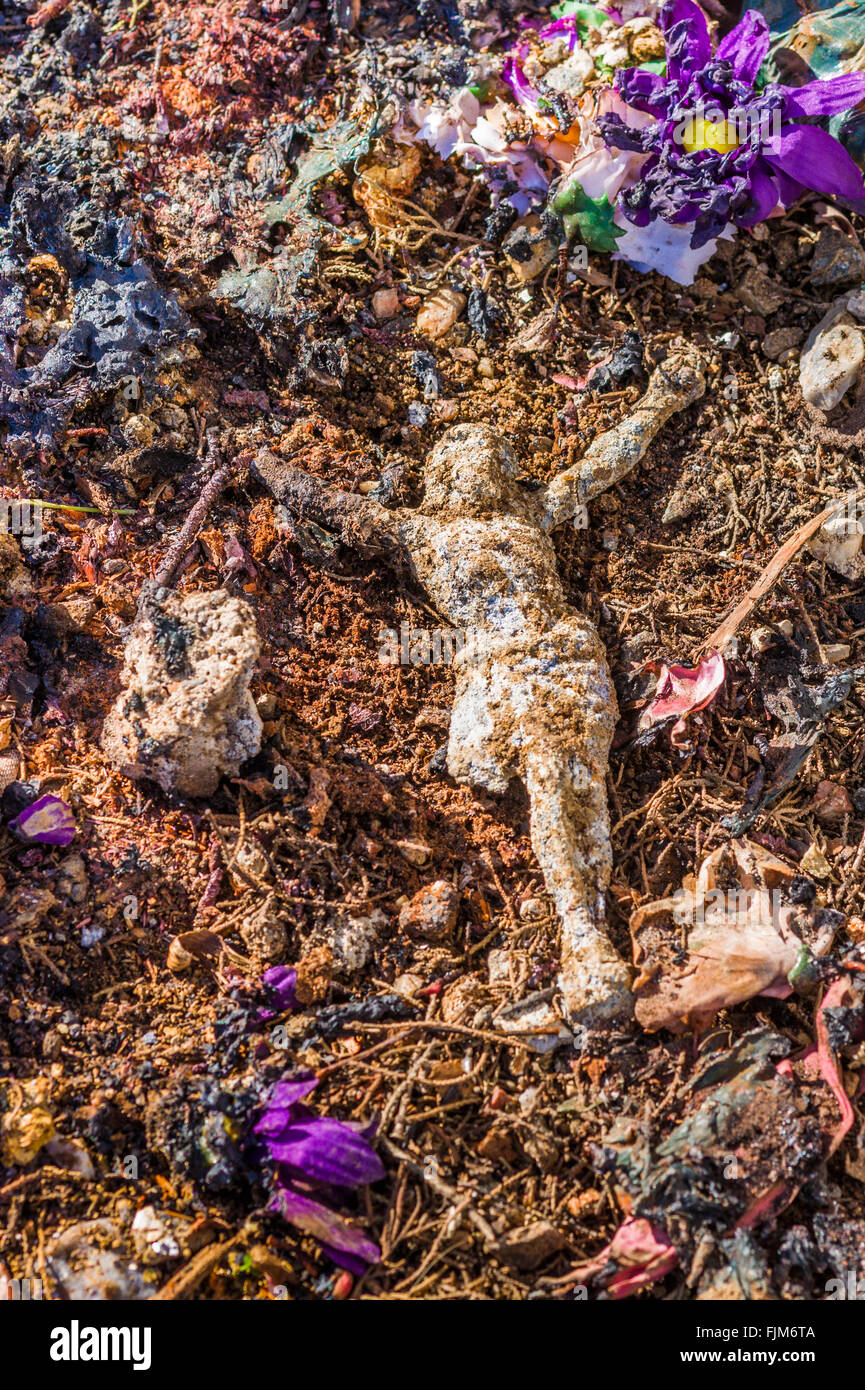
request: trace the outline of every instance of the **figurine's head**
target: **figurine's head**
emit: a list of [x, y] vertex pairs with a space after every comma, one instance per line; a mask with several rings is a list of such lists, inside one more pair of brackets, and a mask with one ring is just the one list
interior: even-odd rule
[[499, 511], [514, 494], [518, 465], [513, 448], [503, 437], [488, 425], [473, 423], [454, 426], [444, 434], [429, 456], [424, 469], [423, 512], [455, 508], [464, 513]]

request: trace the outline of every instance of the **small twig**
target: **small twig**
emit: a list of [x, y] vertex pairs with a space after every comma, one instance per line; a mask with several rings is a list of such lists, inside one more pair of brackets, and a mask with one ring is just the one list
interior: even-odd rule
[[702, 645], [701, 650], [723, 652], [742, 623], [747, 619], [758, 603], [774, 586], [786, 566], [826, 522], [846, 507], [859, 501], [859, 489], [837, 499], [821, 512], [799, 528], [780, 548], [741, 601]]
[[[178, 536], [169, 548], [164, 559], [154, 575], [153, 585], [157, 588], [170, 587], [175, 573], [185, 555], [194, 543], [210, 508], [225, 486], [234, 468], [234, 462], [226, 462], [219, 465], [205, 483], [197, 500], [189, 512]], [[217, 454], [217, 447], [212, 438], [208, 441], [208, 456]]]

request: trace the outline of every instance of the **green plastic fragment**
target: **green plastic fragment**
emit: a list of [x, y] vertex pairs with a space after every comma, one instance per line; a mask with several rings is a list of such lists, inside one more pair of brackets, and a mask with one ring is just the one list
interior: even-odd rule
[[586, 194], [580, 184], [575, 181], [566, 185], [553, 200], [552, 209], [562, 220], [566, 237], [570, 240], [577, 237], [590, 249], [598, 251], [614, 251], [617, 239], [624, 234], [624, 229], [617, 226], [613, 220], [614, 210], [605, 193], [601, 198], [593, 199]]
[[576, 17], [581, 34], [591, 28], [599, 29], [603, 23], [608, 22], [610, 18], [606, 11], [596, 6], [584, 3], [580, 0], [561, 0], [561, 2], [553, 6], [551, 13], [555, 19]]

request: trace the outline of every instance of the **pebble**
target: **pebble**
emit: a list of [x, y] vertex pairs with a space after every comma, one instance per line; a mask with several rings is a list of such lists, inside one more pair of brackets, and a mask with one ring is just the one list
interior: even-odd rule
[[854, 808], [852, 799], [846, 788], [829, 780], [824, 780], [818, 783], [813, 799], [811, 808], [816, 818], [824, 825], [835, 825], [842, 821], [844, 817], [853, 813]]
[[542, 899], [531, 897], [524, 900], [521, 904], [519, 910], [519, 916], [522, 921], [534, 921], [539, 920], [545, 916], [548, 910]]
[[771, 360], [786, 360], [801, 341], [803, 336], [803, 329], [796, 327], [787, 327], [774, 330], [762, 339], [761, 348], [764, 355]]
[[450, 937], [456, 924], [459, 904], [459, 893], [449, 880], [438, 880], [421, 888], [402, 909], [399, 916], [399, 927], [411, 935], [435, 942], [444, 941]]
[[497, 1253], [500, 1259], [507, 1264], [519, 1270], [533, 1270], [545, 1260], [562, 1250], [567, 1245], [563, 1235], [547, 1221], [540, 1220], [533, 1223], [516, 1228], [510, 1231], [500, 1240]]
[[750, 267], [735, 290], [736, 295], [746, 308], [763, 317], [769, 316], [787, 302], [787, 293], [785, 288], [775, 282], [763, 271], [756, 267]]
[[827, 879], [831, 872], [831, 868], [825, 856], [819, 848], [816, 843], [812, 843], [803, 855], [799, 864], [801, 872], [813, 878], [821, 881]]
[[816, 286], [833, 286], [865, 279], [865, 255], [857, 243], [838, 228], [826, 226], [821, 229], [815, 248], [811, 266], [811, 283]]
[[428, 406], [423, 402], [419, 400], [411, 401], [408, 407], [408, 419], [411, 426], [418, 428], [422, 428], [427, 424], [430, 411]]
[[861, 331], [850, 323], [838, 322], [829, 328], [810, 336], [800, 360], [800, 384], [805, 400], [825, 411], [831, 410], [843, 397], [855, 380], [865, 357], [865, 340]]
[[362, 970], [370, 961], [378, 942], [380, 930], [386, 925], [386, 919], [379, 908], [368, 916], [340, 919], [331, 925], [327, 933], [329, 946], [333, 954], [335, 973], [350, 975]]
[[851, 649], [850, 645], [845, 643], [825, 644], [822, 649], [825, 661], [830, 664], [841, 663], [849, 658]]
[[393, 288], [385, 288], [375, 292], [372, 298], [372, 304], [373, 312], [378, 319], [383, 320], [393, 318], [399, 311], [399, 296], [397, 290]]
[[417, 315], [416, 327], [419, 335], [434, 340], [441, 338], [451, 329], [465, 309], [467, 302], [466, 296], [459, 292], [448, 289], [441, 289], [432, 294], [423, 305]]
[[416, 867], [424, 867], [432, 857], [432, 849], [420, 841], [405, 839], [396, 842], [395, 846], [405, 860]]

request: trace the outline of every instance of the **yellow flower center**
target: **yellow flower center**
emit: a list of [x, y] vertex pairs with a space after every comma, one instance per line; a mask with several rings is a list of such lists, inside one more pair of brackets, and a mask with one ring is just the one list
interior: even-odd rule
[[694, 117], [686, 126], [682, 139], [683, 146], [688, 153], [704, 149], [711, 149], [723, 154], [738, 148], [741, 143], [735, 123], [723, 121], [715, 123], [707, 121], [701, 117]]

